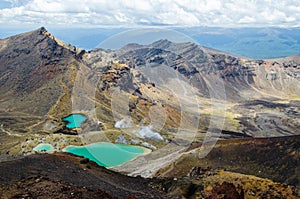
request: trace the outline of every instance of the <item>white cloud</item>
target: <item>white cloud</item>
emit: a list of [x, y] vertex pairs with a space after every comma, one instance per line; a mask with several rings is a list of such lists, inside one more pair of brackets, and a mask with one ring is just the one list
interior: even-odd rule
[[255, 18], [254, 18], [250, 16], [245, 16], [238, 21], [238, 22], [242, 24], [253, 23], [255, 22]]
[[275, 26], [300, 27], [300, 0], [243, 0], [182, 0], [116, 0], [112, 1], [104, 0], [12, 0], [5, 0], [13, 5], [11, 8], [0, 9], [0, 24], [5, 25], [9, 23], [17, 26], [29, 24], [37, 25], [88, 26], [137, 26], [140, 24], [167, 24], [177, 26], [260, 26], [270, 25]]

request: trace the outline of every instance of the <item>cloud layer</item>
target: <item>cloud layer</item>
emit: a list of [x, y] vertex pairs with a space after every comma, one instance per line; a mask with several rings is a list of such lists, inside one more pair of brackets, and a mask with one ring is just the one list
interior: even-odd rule
[[17, 26], [36, 25], [71, 26], [81, 27], [110, 26], [153, 26], [160, 25], [183, 26], [218, 26], [225, 27], [248, 26], [271, 26], [300, 27], [300, 0], [116, 0], [112, 1], [104, 0], [5, 0], [11, 3], [11, 7], [0, 9], [0, 25], [7, 25]]

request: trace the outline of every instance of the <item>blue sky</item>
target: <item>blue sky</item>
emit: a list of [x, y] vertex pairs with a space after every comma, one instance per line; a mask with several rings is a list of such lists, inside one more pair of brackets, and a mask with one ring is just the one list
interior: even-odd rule
[[11, 0], [0, 0], [0, 26], [9, 28], [34, 27], [44, 26], [49, 27], [78, 27], [82, 28], [97, 27], [123, 27], [168, 26], [185, 26], [190, 27], [197, 26], [222, 27], [300, 27], [300, 0], [112, 0]]
[[2, 0], [4, 1], [0, 1], [0, 9], [9, 8], [13, 5], [9, 2], [7, 1]]

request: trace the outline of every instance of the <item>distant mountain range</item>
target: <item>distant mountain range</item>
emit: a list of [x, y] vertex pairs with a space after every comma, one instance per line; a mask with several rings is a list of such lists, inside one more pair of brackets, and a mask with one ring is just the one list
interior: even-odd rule
[[239, 55], [255, 59], [267, 59], [290, 56], [295, 54], [299, 54], [300, 46], [300, 28], [249, 28], [245, 27], [246, 28], [197, 28], [177, 29], [181, 32], [185, 33], [202, 45]]

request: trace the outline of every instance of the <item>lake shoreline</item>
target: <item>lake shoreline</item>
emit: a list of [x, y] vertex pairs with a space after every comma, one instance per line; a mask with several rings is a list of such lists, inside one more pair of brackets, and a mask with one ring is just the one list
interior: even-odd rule
[[[109, 142], [96, 142], [91, 144], [83, 145], [84, 146], [69, 145], [62, 149], [62, 152], [69, 153], [77, 156], [81, 156], [86, 158], [97, 163], [99, 166], [103, 166], [109, 169], [119, 166], [132, 161], [139, 157], [144, 156], [152, 152], [152, 150], [141, 146], [136, 145], [118, 144], [113, 143]], [[109, 162], [113, 165], [106, 164], [102, 161]], [[111, 163], [112, 160], [117, 161], [117, 162], [113, 163]], [[110, 152], [106, 153], [107, 151], [108, 150], [113, 150]], [[99, 157], [99, 153], [101, 153], [104, 155], [100, 156]], [[122, 158], [124, 162], [119, 162], [118, 161], [122, 160]], [[128, 158], [125, 158], [127, 154]], [[114, 156], [120, 156], [118, 157], [112, 157]], [[101, 157], [101, 161], [100, 162], [100, 157]], [[142, 150], [141, 152], [138, 150]]]

